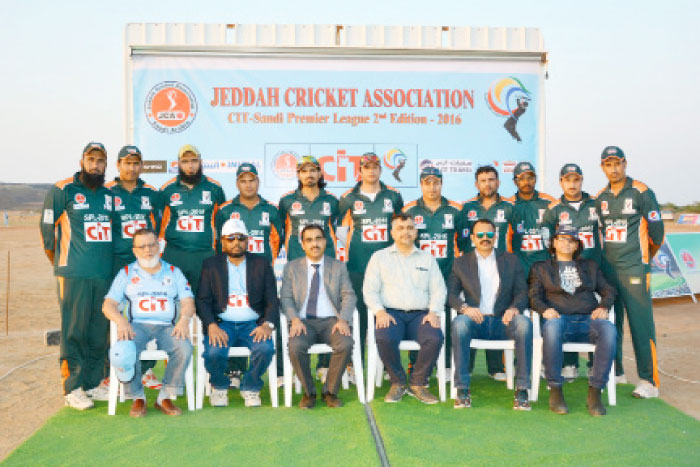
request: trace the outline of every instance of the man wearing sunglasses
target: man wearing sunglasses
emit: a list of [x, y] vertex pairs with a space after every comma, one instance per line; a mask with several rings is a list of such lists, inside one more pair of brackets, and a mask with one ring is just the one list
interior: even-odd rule
[[531, 320], [521, 313], [528, 307], [528, 294], [527, 285], [520, 260], [513, 254], [494, 249], [495, 227], [489, 219], [480, 219], [472, 227], [472, 241], [476, 249], [456, 259], [448, 283], [448, 303], [458, 314], [452, 322], [452, 349], [454, 357], [455, 373], [454, 385], [457, 389], [457, 397], [454, 404], [455, 408], [471, 407], [470, 378], [470, 344], [472, 339], [502, 340], [514, 338], [516, 357], [516, 387], [514, 397], [514, 410], [531, 410], [527, 390], [531, 385], [530, 380], [533, 332]]
[[263, 385], [262, 376], [267, 369], [275, 351], [271, 336], [279, 321], [279, 303], [274, 273], [271, 264], [265, 258], [247, 252], [248, 233], [244, 223], [238, 219], [229, 219], [224, 224], [221, 232], [222, 252], [204, 261], [202, 268], [202, 277], [196, 300], [197, 314], [201, 320], [204, 334], [204, 361], [206, 370], [209, 374], [212, 391], [210, 399], [211, 406], [227, 406], [230, 381], [227, 375], [229, 348], [235, 346], [244, 346], [251, 350], [250, 366], [240, 382], [240, 391], [247, 407], [261, 406], [261, 401], [259, 393]]

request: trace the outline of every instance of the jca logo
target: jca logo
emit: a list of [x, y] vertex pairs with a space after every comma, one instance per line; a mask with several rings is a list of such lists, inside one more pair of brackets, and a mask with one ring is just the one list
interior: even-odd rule
[[181, 132], [187, 129], [195, 119], [197, 111], [197, 103], [194, 94], [186, 85], [175, 81], [166, 81], [155, 85], [149, 92], [145, 101], [145, 114], [152, 127], [161, 133], [172, 134]]
[[486, 100], [489, 107], [495, 114], [507, 118], [504, 127], [509, 134], [518, 142], [523, 142], [516, 129], [516, 125], [519, 119], [528, 109], [531, 98], [531, 94], [519, 79], [511, 76], [500, 80], [493, 84], [489, 89], [486, 95]]

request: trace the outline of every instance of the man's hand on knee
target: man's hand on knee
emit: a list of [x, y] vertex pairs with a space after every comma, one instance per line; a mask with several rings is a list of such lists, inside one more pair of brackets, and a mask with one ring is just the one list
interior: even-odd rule
[[250, 336], [253, 336], [253, 342], [255, 343], [266, 340], [271, 339], [272, 329], [267, 323], [263, 323], [263, 324], [256, 327], [250, 334]]
[[468, 317], [477, 324], [481, 324], [483, 321], [483, 315], [478, 308], [472, 307], [466, 306], [468, 305], [463, 305], [460, 310], [460, 312]]
[[438, 316], [434, 313], [432, 312], [428, 312], [424, 317], [422, 321], [422, 324], [428, 323], [434, 328], [440, 328], [440, 320]]
[[548, 320], [551, 319], [559, 318], [560, 316], [558, 312], [555, 309], [551, 308], [547, 308], [543, 314], [543, 317]]
[[289, 335], [289, 338], [299, 336], [303, 333], [304, 334], [308, 334], [305, 326], [300, 318], [293, 318], [291, 324]]
[[379, 329], [388, 328], [392, 323], [396, 324], [395, 319], [385, 310], [380, 310], [375, 314], [376, 328]]
[[227, 333], [223, 330], [215, 323], [211, 323], [208, 327], [209, 344], [213, 346], [222, 347], [227, 347], [228, 337]]
[[338, 320], [334, 326], [333, 326], [331, 334], [335, 333], [336, 331], [340, 333], [341, 335], [346, 336], [351, 336], [350, 328], [348, 324], [345, 320], [341, 319], [338, 319]]

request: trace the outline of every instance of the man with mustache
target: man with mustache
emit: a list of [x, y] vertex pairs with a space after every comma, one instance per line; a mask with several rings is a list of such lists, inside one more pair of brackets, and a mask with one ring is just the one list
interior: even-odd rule
[[113, 219], [113, 195], [104, 185], [107, 157], [105, 147], [100, 143], [92, 142], [85, 146], [80, 163], [81, 170], [69, 178], [56, 183], [48, 192], [44, 204], [40, 227], [45, 254], [54, 267], [54, 273], [58, 280], [58, 296], [61, 314], [60, 357], [63, 390], [66, 405], [81, 410], [93, 407], [92, 399], [107, 400], [107, 385], [101, 382], [105, 376], [105, 366], [108, 344], [108, 322], [101, 311], [102, 301], [109, 288], [112, 275], [113, 251], [112, 235]]
[[215, 245], [214, 218], [220, 206], [225, 200], [224, 192], [219, 182], [203, 175], [201, 155], [197, 147], [187, 144], [178, 151], [178, 176], [165, 183], [160, 190], [160, 205], [163, 210], [159, 239], [167, 242], [162, 256], [163, 260], [180, 268], [192, 287], [195, 297], [198, 290], [203, 261], [215, 254]]

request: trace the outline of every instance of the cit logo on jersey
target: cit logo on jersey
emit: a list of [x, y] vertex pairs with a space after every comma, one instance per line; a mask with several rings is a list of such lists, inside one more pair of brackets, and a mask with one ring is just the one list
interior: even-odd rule
[[90, 205], [86, 203], [86, 198], [84, 194], [80, 193], [76, 193], [75, 197], [74, 198], [74, 202], [73, 209], [88, 209]]
[[173, 206], [181, 205], [182, 203], [181, 197], [180, 193], [173, 193], [170, 198], [170, 205]]
[[84, 222], [85, 240], [88, 242], [112, 242], [111, 229], [111, 224], [102, 222]]
[[138, 307], [141, 312], [147, 312], [145, 313], [154, 312], [159, 313], [164, 312], [168, 312], [169, 308], [168, 303], [169, 301], [167, 297], [154, 297], [151, 296], [139, 298], [138, 303]]
[[362, 214], [366, 213], [366, 211], [364, 207], [364, 202], [360, 200], [354, 202], [353, 210], [353, 214]]
[[421, 250], [428, 251], [431, 255], [437, 259], [447, 258], [447, 254], [448, 248], [447, 240], [422, 240], [418, 243]]
[[264, 237], [258, 236], [249, 236], [248, 239], [247, 251], [251, 253], [262, 254], [265, 252], [265, 246]]
[[191, 215], [189, 216], [183, 216], [178, 218], [176, 224], [176, 230], [182, 232], [190, 232], [199, 233], [204, 232], [204, 224], [205, 226], [204, 216], [195, 216]]
[[131, 239], [136, 231], [147, 228], [148, 224], [146, 220], [142, 220], [134, 219], [136, 220], [124, 221], [122, 223], [122, 238], [127, 239]]
[[381, 224], [377, 225], [362, 225], [362, 238], [363, 242], [367, 242], [371, 243], [376, 242], [384, 242], [388, 241], [388, 229], [386, 224]]
[[250, 306], [248, 296], [247, 294], [235, 294], [229, 294], [228, 301], [228, 306], [234, 308], [246, 308]]

